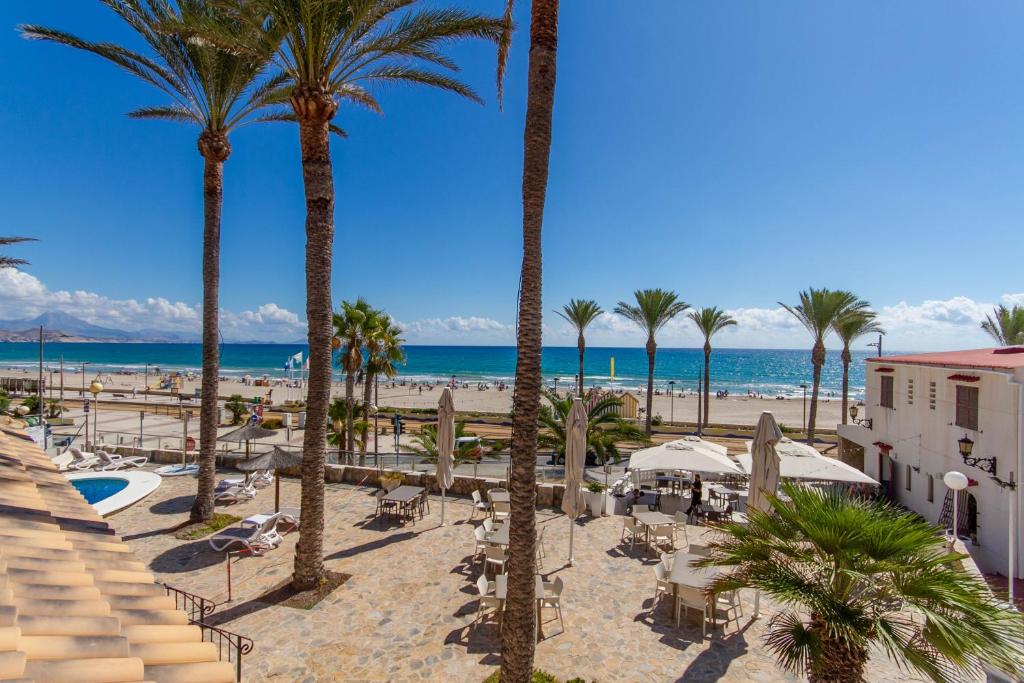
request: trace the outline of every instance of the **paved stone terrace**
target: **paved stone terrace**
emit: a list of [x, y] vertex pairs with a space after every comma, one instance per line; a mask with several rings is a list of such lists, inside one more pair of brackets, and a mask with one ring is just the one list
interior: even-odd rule
[[[448, 526], [440, 527], [440, 498], [431, 498], [431, 513], [414, 524], [385, 526], [373, 520], [372, 490], [329, 483], [327, 493], [325, 557], [328, 568], [352, 574], [352, 579], [310, 611], [268, 605], [253, 600], [290, 575], [297, 533], [286, 536], [284, 544], [260, 557], [245, 557], [232, 563], [233, 600], [219, 607], [214, 620], [224, 628], [251, 637], [256, 643], [243, 668], [246, 681], [482, 681], [499, 663], [500, 635], [493, 619], [471, 629], [477, 607], [475, 581], [482, 566], [469, 563], [474, 539], [468, 501], [447, 501]], [[546, 528], [543, 574], [562, 577], [566, 585], [563, 601], [566, 631], [561, 634], [554, 610], [544, 610], [544, 640], [537, 645], [536, 665], [562, 678], [580, 676], [589, 681], [799, 681], [780, 670], [762, 644], [763, 632], [774, 606], [762, 599], [763, 618], [751, 621], [753, 593], [743, 596], [745, 617], [724, 635], [720, 628], [701, 646], [695, 620], [675, 630], [669, 604], [653, 605], [653, 560], [619, 545], [621, 517], [582, 518], [575, 529], [575, 566], [567, 568], [568, 520], [552, 510], [539, 511], [539, 523]], [[185, 520], [196, 482], [191, 478], [169, 478], [152, 496], [110, 519], [113, 525], [160, 580], [223, 603], [228, 598], [224, 555], [213, 551], [205, 540], [185, 542], [161, 532]], [[915, 680], [878, 655], [871, 665], [867, 680], [904, 683]], [[242, 516], [273, 510], [273, 488], [267, 488], [253, 501], [223, 509]], [[282, 480], [282, 505], [298, 505], [299, 486], [296, 480]]]

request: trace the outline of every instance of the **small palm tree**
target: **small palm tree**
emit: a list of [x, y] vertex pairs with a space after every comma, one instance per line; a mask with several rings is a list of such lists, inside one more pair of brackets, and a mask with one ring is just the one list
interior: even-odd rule
[[240, 424], [244, 416], [248, 411], [248, 406], [245, 400], [241, 394], [232, 394], [225, 403], [225, 408], [231, 413], [232, 419], [231, 424], [236, 426]]
[[[165, 120], [190, 124], [199, 130], [198, 150], [204, 161], [203, 189], [204, 205], [203, 258], [203, 317], [200, 425], [200, 467], [197, 495], [190, 514], [192, 522], [210, 520], [214, 510], [219, 364], [219, 312], [218, 308], [223, 166], [232, 151], [228, 135], [245, 125], [259, 121], [262, 109], [287, 98], [284, 75], [263, 79], [271, 54], [262, 25], [245, 26], [213, 3], [196, 0], [100, 0], [140, 37], [149, 50], [147, 55], [116, 44], [90, 42], [69, 33], [41, 26], [25, 25], [20, 27], [23, 37], [55, 42], [100, 56], [157, 89], [170, 100], [169, 104], [139, 108], [129, 113], [132, 118]], [[201, 21], [251, 42], [259, 42], [264, 48], [245, 54], [218, 48], [212, 42], [187, 38], [170, 28]]]
[[841, 317], [848, 314], [867, 310], [869, 304], [848, 291], [810, 288], [799, 293], [800, 303], [792, 306], [779, 302], [781, 306], [795, 317], [811, 334], [814, 340], [811, 357], [813, 368], [813, 386], [806, 433], [808, 443], [813, 443], [814, 439], [821, 371], [826, 359], [825, 337]]
[[[482, 457], [495, 458], [500, 457], [488, 448], [486, 443], [480, 440], [474, 441], [467, 440], [462, 443], [457, 442], [461, 438], [476, 436], [471, 432], [467, 432], [465, 422], [456, 422], [454, 434], [456, 441], [453, 453], [455, 466], [465, 463], [478, 462]], [[437, 441], [437, 424], [425, 424], [418, 435], [412, 438], [412, 443], [400, 445], [401, 450], [418, 455], [422, 463], [436, 464], [439, 456]]]
[[1011, 672], [1021, 672], [1022, 650], [1016, 642], [1024, 623], [1020, 613], [999, 605], [983, 580], [965, 570], [959, 561], [968, 556], [947, 552], [940, 531], [915, 514], [883, 502], [858, 500], [837, 489], [825, 492], [787, 482], [782, 486], [790, 502], [769, 495], [772, 511], [768, 514], [751, 508], [746, 524], [728, 522], [719, 527], [724, 533], [709, 545], [709, 555], [697, 564], [729, 569], [710, 589], [717, 592], [748, 588], [760, 589], [790, 609], [771, 618], [765, 642], [783, 667], [815, 682], [862, 682], [871, 647], [876, 645], [890, 657], [937, 681], [960, 680], [960, 674], [975, 673], [977, 658]]
[[375, 325], [375, 312], [363, 298], [359, 297], [355, 302], [342, 301], [341, 312], [333, 315], [334, 338], [340, 346], [339, 364], [345, 374], [345, 399], [348, 406], [346, 432], [350, 438], [346, 450], [354, 451], [354, 434], [352, 430], [352, 422], [355, 416], [354, 386], [356, 376], [363, 370], [363, 350], [368, 330]]
[[326, 437], [326, 442], [330, 445], [337, 446], [339, 450], [339, 463], [353, 464], [351, 448], [345, 453], [349, 443], [360, 444], [365, 444], [369, 426], [369, 421], [352, 419], [352, 407], [345, 399], [339, 398], [333, 400], [328, 409], [328, 418], [330, 422], [330, 430]]
[[854, 311], [840, 317], [833, 323], [833, 330], [843, 343], [842, 360], [843, 368], [842, 391], [842, 424], [847, 424], [848, 417], [849, 367], [852, 360], [850, 349], [852, 343], [858, 338], [866, 334], [883, 333], [885, 332], [876, 320], [876, 315], [873, 311], [863, 310], [861, 311]]
[[577, 380], [577, 393], [581, 398], [584, 394], [584, 374], [585, 330], [604, 310], [593, 300], [572, 299], [560, 310], [555, 310], [557, 314], [575, 327], [578, 333], [578, 340], [579, 364]]
[[986, 320], [981, 323], [981, 328], [986, 332], [1002, 347], [1020, 345], [1024, 345], [1024, 307], [1018, 305], [1008, 308], [1003, 304], [993, 310], [993, 316], [986, 316]]
[[[586, 432], [588, 453], [594, 453], [597, 463], [602, 465], [609, 461], [617, 462], [621, 460], [619, 445], [625, 442], [646, 444], [650, 441], [639, 427], [631, 421], [619, 418], [614, 409], [622, 405], [622, 401], [614, 396], [609, 395], [595, 401], [587, 410], [588, 423]], [[573, 397], [562, 398], [546, 390], [542, 393], [550, 405], [541, 406], [539, 424], [543, 431], [539, 435], [539, 445], [554, 450], [556, 463], [564, 462], [567, 441], [566, 422], [572, 407]]]
[[648, 358], [648, 379], [646, 400], [645, 433], [649, 438], [651, 434], [652, 406], [653, 402], [655, 359], [657, 346], [655, 337], [658, 331], [672, 319], [689, 308], [688, 304], [680, 300], [675, 292], [658, 289], [647, 289], [634, 291], [635, 305], [620, 301], [616, 307], [615, 312], [629, 319], [641, 328], [647, 335], [646, 349]]
[[[0, 256], [0, 268], [7, 268], [20, 266], [30, 264], [27, 260], [19, 258], [6, 256]], [[0, 246], [7, 246], [32, 241], [36, 241], [36, 238], [26, 237], [8, 236], [10, 237], [0, 237]]]
[[710, 358], [712, 350], [711, 341], [712, 336], [727, 327], [737, 325], [737, 321], [724, 311], [715, 307], [707, 307], [696, 310], [688, 312], [688, 317], [695, 323], [703, 335], [705, 340], [703, 349], [704, 353], [703, 424], [707, 426], [709, 418], [710, 370]]
[[[365, 341], [366, 351], [363, 405], [363, 419], [368, 421], [374, 383], [376, 378], [381, 375], [389, 379], [398, 375], [398, 365], [406, 363], [406, 356], [403, 347], [402, 330], [385, 312], [377, 310], [373, 318], [373, 326], [367, 330]], [[365, 456], [361, 454], [360, 465], [364, 462]]]

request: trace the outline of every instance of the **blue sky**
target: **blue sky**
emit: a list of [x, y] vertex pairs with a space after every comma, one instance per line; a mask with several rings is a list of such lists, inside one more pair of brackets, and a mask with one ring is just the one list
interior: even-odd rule
[[[804, 346], [804, 336], [776, 306], [809, 285], [850, 288], [879, 308], [890, 331], [890, 348], [951, 348], [984, 344], [977, 322], [994, 303], [1024, 301], [1019, 273], [1024, 167], [1024, 45], [1018, 37], [1024, 9], [1020, 3], [884, 2], [645, 2], [643, 12], [620, 0], [562, 2], [553, 151], [545, 228], [545, 310], [576, 297], [595, 298], [609, 309], [639, 286], [673, 288], [690, 304], [725, 306], [743, 323], [720, 339], [722, 346]], [[26, 21], [68, 29], [93, 39], [135, 42], [101, 3], [85, 0], [0, 3], [0, 67], [7, 96], [0, 112], [0, 233], [34, 235], [43, 241], [16, 250], [33, 262], [25, 272], [0, 275], [0, 315], [11, 317], [59, 307], [98, 323], [195, 330], [200, 296], [201, 164], [191, 127], [129, 120], [123, 113], [138, 106], [163, 103], [160, 95], [95, 57], [19, 38], [14, 27]], [[520, 184], [529, 2], [521, 2], [503, 113], [494, 104], [494, 48], [478, 42], [453, 49], [465, 78], [489, 100], [485, 107], [422, 89], [396, 88], [380, 94], [384, 117], [344, 108], [338, 119], [351, 138], [334, 143], [337, 195], [334, 297], [366, 296], [406, 325], [410, 342], [506, 343], [512, 340], [520, 250]], [[303, 204], [296, 129], [274, 124], [237, 133], [226, 169], [221, 302], [233, 337], [290, 340], [304, 335]], [[592, 332], [597, 344], [635, 344], [641, 338], [609, 315]], [[557, 344], [575, 341], [559, 319], [548, 315], [545, 341]], [[695, 345], [694, 332], [683, 322], [665, 331], [668, 345]], [[482, 0], [475, 7], [498, 13], [503, 2]]]

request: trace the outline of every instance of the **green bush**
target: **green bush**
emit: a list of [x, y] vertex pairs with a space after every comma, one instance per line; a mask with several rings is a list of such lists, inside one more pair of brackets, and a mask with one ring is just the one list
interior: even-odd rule
[[663, 423], [663, 419], [660, 414], [652, 417], [651, 422], [652, 426], [661, 426]]
[[0, 411], [7, 411], [10, 406], [10, 398], [5, 390], [0, 389]]
[[[538, 669], [534, 669], [531, 679], [531, 683], [560, 683], [562, 682], [553, 675]], [[496, 670], [484, 680], [484, 683], [500, 683], [500, 670]], [[581, 681], [583, 679], [575, 678], [571, 681]]]
[[242, 395], [238, 394], [232, 394], [225, 404], [225, 408], [232, 414], [232, 419], [231, 424], [236, 425], [240, 424], [248, 409], [246, 402]]
[[36, 395], [31, 395], [22, 400], [22, 405], [26, 406], [29, 410], [29, 414], [38, 414], [39, 404], [39, 397]]
[[605, 485], [598, 482], [592, 481], [588, 482], [586, 486], [587, 490], [593, 493], [599, 493], [605, 490]]
[[266, 429], [273, 430], [277, 430], [283, 428], [284, 424], [282, 418], [263, 418], [265, 419], [259, 424]]

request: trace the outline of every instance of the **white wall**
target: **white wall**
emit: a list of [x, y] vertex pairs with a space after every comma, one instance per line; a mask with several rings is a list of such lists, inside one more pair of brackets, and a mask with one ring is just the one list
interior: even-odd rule
[[[975, 442], [973, 456], [978, 457], [997, 457], [997, 475], [1006, 481], [1013, 471], [1015, 481], [1021, 477], [1015, 470], [1018, 424], [1018, 387], [1008, 382], [1010, 374], [901, 364], [886, 365], [873, 362], [867, 364], [867, 387], [864, 414], [874, 422], [865, 449], [865, 473], [881, 481], [884, 474], [878, 471], [878, 448], [870, 444], [879, 440], [893, 447], [889, 455], [896, 463], [894, 495], [899, 502], [934, 523], [938, 521], [947, 490], [941, 478], [946, 471], [958, 470], [979, 483], [967, 490], [976, 497], [978, 508], [978, 545], [971, 547], [972, 555], [983, 571], [1007, 574], [1009, 514], [1011, 495], [1021, 496], [1020, 486], [1016, 492], [999, 487], [985, 471], [965, 465], [960, 455], [957, 442], [965, 433]], [[962, 384], [979, 388], [978, 431], [955, 426], [956, 382], [948, 379], [953, 373], [980, 376], [980, 382]], [[881, 378], [886, 374], [894, 377], [894, 408], [884, 408], [879, 405]], [[928, 477], [933, 477], [933, 501], [927, 501]], [[934, 410], [930, 405], [930, 381], [935, 383]], [[911, 491], [906, 490], [907, 465], [911, 465], [910, 476]], [[1020, 576], [1021, 554], [1018, 540], [1017, 575]], [[894, 368], [893, 373], [876, 373], [878, 367]], [[913, 381], [913, 397], [911, 405], [908, 379]]]

